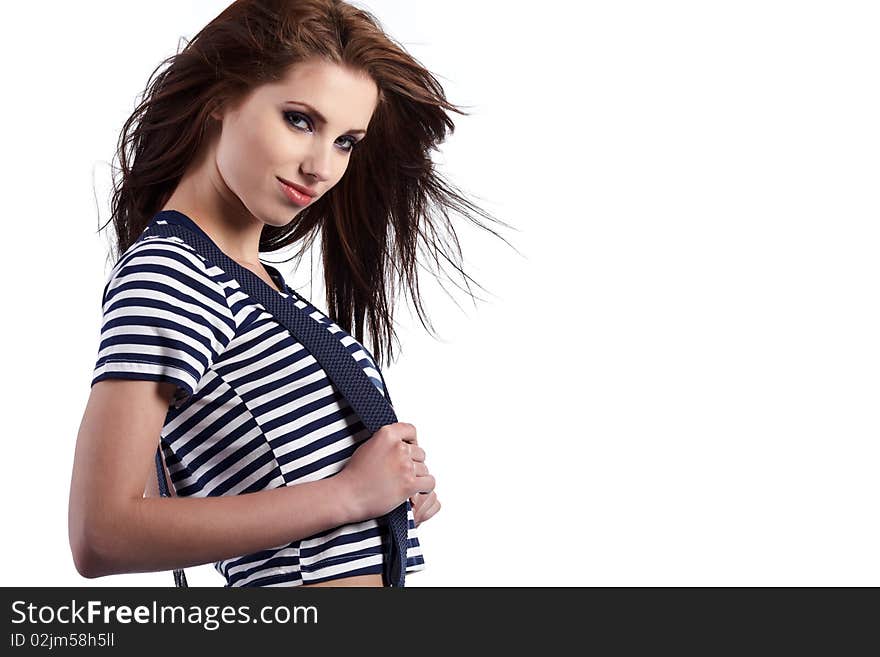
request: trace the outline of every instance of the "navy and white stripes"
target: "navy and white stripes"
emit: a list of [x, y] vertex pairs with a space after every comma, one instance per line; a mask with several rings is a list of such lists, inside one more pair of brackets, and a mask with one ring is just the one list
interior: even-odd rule
[[[311, 354], [227, 273], [204, 260], [192, 247], [176, 237], [142, 236], [123, 256], [112, 271], [104, 291], [101, 342], [91, 385], [109, 377], [172, 381], [179, 387], [161, 433], [161, 444], [175, 494], [182, 496], [233, 495], [321, 479], [340, 472], [359, 443], [367, 438], [367, 430]], [[292, 586], [352, 575], [382, 572], [382, 540], [387, 540], [378, 518], [338, 527], [298, 541], [215, 563], [215, 567], [227, 580], [227, 586]], [[360, 343], [286, 285], [278, 271], [266, 265], [287, 299], [337, 336], [380, 391], [386, 393], [372, 357]], [[410, 506], [407, 573], [422, 570], [425, 565]], [[192, 230], [202, 230], [184, 214], [156, 221], [180, 221]]]

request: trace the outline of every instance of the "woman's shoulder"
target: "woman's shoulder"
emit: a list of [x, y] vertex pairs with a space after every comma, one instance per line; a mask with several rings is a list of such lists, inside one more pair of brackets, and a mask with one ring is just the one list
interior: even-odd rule
[[228, 299], [228, 277], [223, 270], [209, 262], [189, 244], [175, 236], [143, 235], [128, 248], [113, 268], [104, 287], [103, 301], [105, 306], [117, 295], [124, 292], [128, 296], [139, 293], [152, 295], [161, 292], [180, 301], [192, 302], [196, 300], [201, 304], [212, 307], [226, 315], [230, 314]]
[[132, 244], [120, 258], [113, 270], [113, 275], [124, 271], [131, 273], [138, 271], [156, 271], [178, 276], [181, 283], [193, 282], [221, 284], [227, 278], [224, 271], [211, 263], [192, 246], [177, 236], [152, 235], [143, 235]]
[[176, 236], [142, 234], [120, 258], [119, 265], [123, 264], [125, 260], [136, 259], [142, 260], [151, 259], [165, 265], [170, 265], [174, 262], [178, 262], [193, 270], [207, 273], [211, 267], [205, 258], [197, 252], [195, 248], [184, 240]]

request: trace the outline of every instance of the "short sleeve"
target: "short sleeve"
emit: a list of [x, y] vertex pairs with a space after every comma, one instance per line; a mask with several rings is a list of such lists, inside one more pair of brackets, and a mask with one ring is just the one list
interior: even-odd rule
[[105, 379], [114, 378], [171, 381], [179, 387], [174, 402], [179, 403], [194, 393], [203, 377], [234, 336], [236, 325], [223, 286], [210, 272], [210, 266], [187, 245], [172, 237], [143, 238], [128, 250], [113, 269], [105, 287], [102, 302], [102, 323], [99, 349], [91, 385]]

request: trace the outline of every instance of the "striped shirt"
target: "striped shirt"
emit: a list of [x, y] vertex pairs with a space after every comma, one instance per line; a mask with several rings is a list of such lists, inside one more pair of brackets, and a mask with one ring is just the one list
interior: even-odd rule
[[[207, 261], [181, 238], [142, 234], [113, 267], [103, 293], [100, 345], [91, 385], [112, 378], [172, 381], [178, 386], [162, 428], [160, 443], [175, 495], [200, 497], [242, 494], [326, 478], [342, 470], [358, 445], [369, 437], [368, 431], [312, 355], [263, 306], [248, 295], [231, 275]], [[293, 586], [355, 575], [382, 573], [384, 542], [388, 540], [385, 516], [332, 528], [303, 539], [214, 563], [228, 586]], [[366, 348], [288, 286], [277, 269], [263, 263], [286, 298], [337, 337], [384, 396], [386, 391], [374, 360]], [[409, 536], [406, 573], [425, 569], [411, 505], [408, 500]], [[162, 212], [150, 222], [177, 223], [205, 235], [195, 222], [180, 212]]]

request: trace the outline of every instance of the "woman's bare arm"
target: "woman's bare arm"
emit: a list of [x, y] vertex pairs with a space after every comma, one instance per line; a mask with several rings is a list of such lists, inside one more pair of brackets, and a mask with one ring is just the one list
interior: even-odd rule
[[108, 379], [93, 385], [78, 435], [71, 482], [69, 506], [69, 539], [77, 571], [88, 578], [124, 573], [170, 570], [200, 565], [276, 547], [340, 525], [365, 519], [342, 478], [336, 476], [269, 490], [238, 495], [207, 497], [144, 497], [144, 482], [155, 478], [155, 451], [174, 388], [171, 383], [136, 380]]

